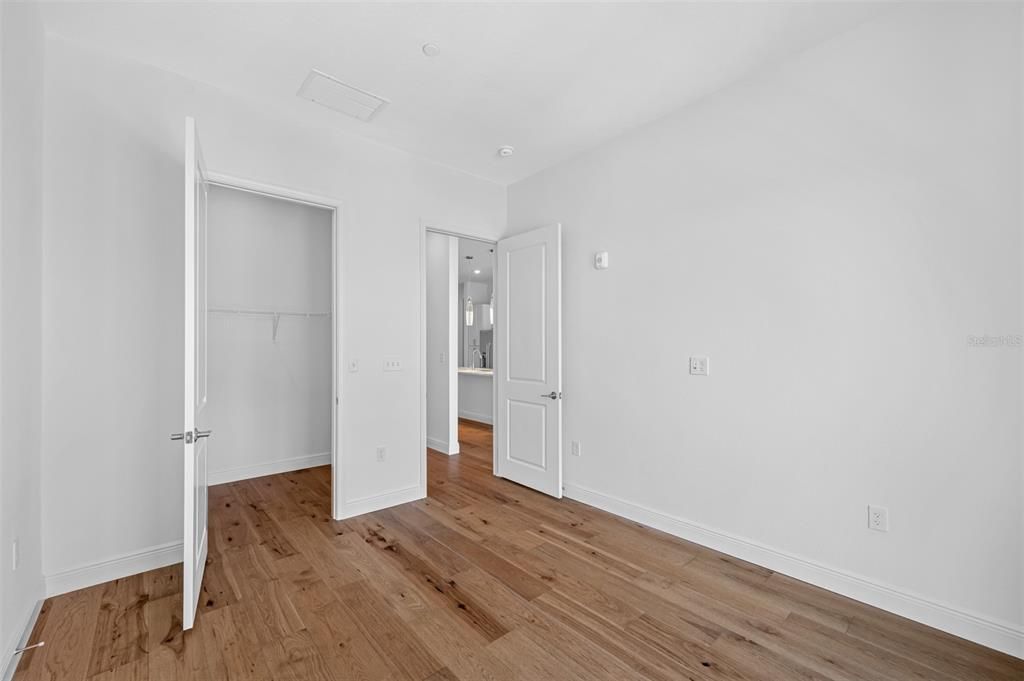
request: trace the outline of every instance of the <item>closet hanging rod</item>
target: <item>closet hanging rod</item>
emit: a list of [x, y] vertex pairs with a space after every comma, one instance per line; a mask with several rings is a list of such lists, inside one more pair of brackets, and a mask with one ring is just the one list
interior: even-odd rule
[[311, 317], [321, 317], [330, 316], [331, 312], [303, 311], [273, 310], [258, 309], [209, 307], [208, 311], [212, 313], [228, 314], [249, 315], [284, 316]]

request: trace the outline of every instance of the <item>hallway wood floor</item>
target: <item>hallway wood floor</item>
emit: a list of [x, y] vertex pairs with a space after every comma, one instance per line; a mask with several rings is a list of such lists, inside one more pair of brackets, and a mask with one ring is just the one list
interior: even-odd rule
[[463, 422], [461, 456], [429, 455], [429, 498], [339, 523], [330, 519], [329, 469], [325, 467], [211, 487], [210, 551], [197, 625], [183, 636], [180, 625], [180, 567], [165, 568], [47, 599], [31, 641], [46, 640], [46, 647], [25, 654], [15, 680], [302, 680], [460, 681], [527, 679], [550, 681], [720, 679], [851, 681], [855, 680], [1020, 681], [1024, 676], [1023, 662], [568, 500], [557, 501], [491, 476], [490, 428]]

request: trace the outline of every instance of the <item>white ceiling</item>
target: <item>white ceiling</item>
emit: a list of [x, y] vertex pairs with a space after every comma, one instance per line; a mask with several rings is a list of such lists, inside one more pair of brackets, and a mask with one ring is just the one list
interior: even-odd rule
[[[280, 109], [309, 125], [346, 130], [503, 184], [514, 182], [642, 124], [660, 118], [762, 66], [832, 37], [878, 9], [873, 3], [737, 2], [669, 3], [313, 3], [116, 3], [51, 4], [43, 11], [48, 30], [67, 39], [169, 70]], [[297, 91], [312, 67], [391, 101], [370, 123], [360, 122], [296, 97]], [[427, 59], [420, 50], [427, 41], [441, 46], [441, 56]], [[515, 145], [514, 157], [501, 160], [495, 152], [500, 145]]]

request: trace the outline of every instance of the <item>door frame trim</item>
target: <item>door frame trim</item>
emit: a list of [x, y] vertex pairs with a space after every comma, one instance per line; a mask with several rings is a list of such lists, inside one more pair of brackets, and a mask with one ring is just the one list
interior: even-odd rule
[[[427, 437], [426, 416], [427, 394], [426, 363], [429, 359], [426, 354], [426, 233], [433, 233], [454, 238], [471, 240], [497, 246], [498, 239], [474, 235], [444, 226], [442, 222], [420, 218], [420, 337], [419, 341], [420, 375], [420, 482], [421, 499], [427, 496]], [[492, 437], [492, 475], [496, 475], [497, 453], [496, 440]], [[496, 382], [492, 380], [492, 413], [496, 418]], [[449, 358], [451, 369], [457, 373], [457, 367]], [[493, 286], [497, 288], [497, 280], [495, 276]], [[453, 417], [458, 421], [458, 409]], [[495, 369], [497, 368], [497, 358], [494, 357]]]
[[207, 170], [207, 180], [211, 185], [237, 190], [329, 210], [332, 215], [332, 294], [331, 298], [332, 328], [332, 371], [331, 466], [331, 489], [332, 505], [331, 514], [334, 519], [344, 518], [345, 501], [343, 492], [341, 458], [342, 443], [340, 418], [342, 403], [341, 393], [342, 321], [341, 317], [342, 283], [340, 268], [340, 255], [343, 243], [343, 224], [341, 217], [343, 203], [341, 199], [311, 193], [225, 173]]

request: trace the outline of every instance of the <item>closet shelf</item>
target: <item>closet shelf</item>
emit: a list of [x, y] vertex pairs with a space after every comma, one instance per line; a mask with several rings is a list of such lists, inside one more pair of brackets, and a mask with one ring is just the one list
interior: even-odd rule
[[323, 317], [332, 315], [329, 311], [324, 312], [310, 311], [278, 310], [271, 310], [240, 308], [232, 308], [210, 307], [207, 309], [211, 313], [227, 314], [250, 315], [283, 316], [314, 317]]
[[236, 315], [267, 316], [272, 318], [272, 340], [276, 343], [278, 329], [281, 317], [286, 316], [305, 318], [322, 317], [330, 317], [332, 313], [328, 312], [281, 310], [269, 310], [246, 308], [235, 308], [207, 307], [209, 313]]

